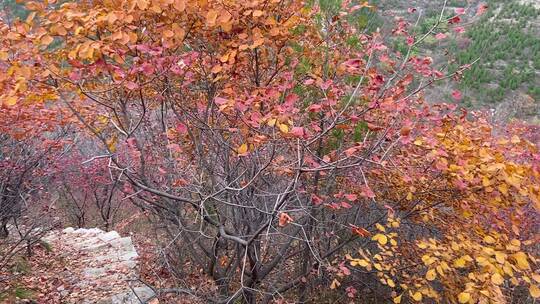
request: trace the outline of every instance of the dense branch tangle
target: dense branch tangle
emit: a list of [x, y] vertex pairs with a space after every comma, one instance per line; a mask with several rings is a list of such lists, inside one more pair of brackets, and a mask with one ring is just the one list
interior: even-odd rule
[[[534, 205], [538, 193], [536, 168], [527, 165], [529, 154], [521, 153], [523, 166], [508, 164], [509, 180], [515, 185], [511, 171], [532, 173], [526, 183], [492, 201], [493, 189], [484, 189], [496, 181], [485, 168], [505, 159], [507, 146], [495, 146], [482, 119], [472, 124], [444, 105], [429, 110], [422, 101], [421, 90], [438, 80], [459, 76], [465, 67], [449, 75], [432, 67], [432, 58], [412, 55], [413, 42], [405, 56], [389, 52], [381, 30], [367, 34], [349, 24], [357, 7], [323, 1], [313, 6], [299, 1], [233, 1], [127, 0], [123, 1], [82, 1], [53, 8], [37, 2], [29, 4], [41, 21], [31, 32], [32, 18], [15, 30], [28, 33], [10, 36], [11, 43], [33, 44], [37, 63], [30, 86], [44, 95], [52, 90], [81, 126], [99, 142], [104, 151], [83, 163], [106, 158], [112, 181], [122, 183], [125, 199], [152, 214], [165, 261], [179, 278], [199, 269], [212, 278], [218, 293], [199, 295], [207, 301], [231, 303], [239, 299], [247, 303], [266, 302], [292, 297], [302, 303], [323, 294], [317, 287], [331, 285], [336, 288], [337, 277], [351, 276], [350, 285], [370, 292], [373, 297], [402, 299], [389, 287], [418, 301], [424, 295], [440, 301], [441, 297], [428, 282], [409, 273], [424, 271], [416, 241], [435, 238], [447, 247], [456, 228], [461, 232], [476, 231], [470, 238], [480, 241], [491, 226], [482, 219], [500, 211]], [[375, 260], [387, 260], [394, 268], [351, 272], [342, 262], [346, 252], [353, 265], [375, 265]], [[418, 44], [443, 22], [444, 6], [437, 24], [426, 33], [413, 33], [402, 19], [393, 33], [403, 38], [418, 34]], [[449, 299], [463, 293], [461, 281], [452, 279], [445, 282]], [[485, 150], [479, 164], [468, 149], [462, 149], [463, 144]], [[486, 209], [472, 221], [462, 215], [472, 216], [470, 204]], [[357, 262], [358, 247], [374, 261]], [[7, 94], [22, 100], [20, 85]], [[363, 12], [370, 9], [366, 2], [360, 6]], [[463, 156], [475, 165], [462, 164]], [[480, 187], [481, 177], [491, 178]], [[494, 286], [487, 295], [499, 292]], [[396, 287], [394, 279], [405, 283]]]

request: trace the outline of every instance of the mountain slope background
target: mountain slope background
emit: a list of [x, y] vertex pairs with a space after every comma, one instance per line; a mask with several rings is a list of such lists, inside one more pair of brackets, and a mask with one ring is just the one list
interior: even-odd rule
[[[459, 83], [448, 81], [440, 83], [428, 90], [429, 101], [452, 101], [451, 94], [455, 89], [461, 91], [461, 97], [457, 102], [464, 107], [476, 109], [481, 108], [491, 109], [495, 112], [512, 111], [518, 103], [518, 113], [504, 113], [504, 117], [513, 116], [523, 119], [537, 121], [539, 116], [540, 82], [540, 2], [532, 0], [522, 1], [471, 1], [461, 0], [441, 1], [401, 1], [391, 0], [378, 2], [378, 18], [382, 18], [382, 24], [390, 24], [393, 19], [401, 17], [416, 25], [416, 36], [427, 33], [437, 21], [444, 6], [444, 21], [457, 15], [459, 18], [455, 24], [441, 23], [412, 53], [432, 57], [441, 69], [452, 73], [460, 66], [474, 62], [471, 68], [465, 72]], [[404, 41], [397, 41], [393, 45], [404, 52], [407, 47]]]

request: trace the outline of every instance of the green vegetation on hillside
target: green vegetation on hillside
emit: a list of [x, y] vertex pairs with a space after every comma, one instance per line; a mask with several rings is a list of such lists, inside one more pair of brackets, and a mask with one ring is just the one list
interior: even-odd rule
[[519, 89], [525, 91], [536, 99], [540, 99], [540, 87], [534, 71], [540, 69], [540, 39], [534, 27], [534, 19], [540, 14], [540, 10], [536, 9], [531, 5], [526, 5], [515, 3], [502, 3], [492, 8], [473, 26], [467, 27], [468, 47], [464, 49], [460, 48], [457, 41], [452, 41], [449, 47], [451, 52], [456, 54], [456, 64], [450, 67], [454, 69], [459, 65], [467, 64], [480, 57], [480, 61], [464, 74], [460, 85], [462, 89], [468, 89], [472, 91], [477, 99], [488, 102], [501, 102], [508, 92]]

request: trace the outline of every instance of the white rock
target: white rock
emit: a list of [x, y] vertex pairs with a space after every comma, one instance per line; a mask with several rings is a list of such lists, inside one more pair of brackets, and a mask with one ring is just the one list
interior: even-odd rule
[[64, 233], [72, 233], [76, 230], [72, 227], [67, 227], [69, 228], [65, 228], [64, 230], [61, 231]]
[[120, 235], [115, 231], [110, 231], [106, 233], [98, 235], [98, 238], [103, 241], [106, 242], [108, 242], [115, 239], [120, 238]]
[[135, 287], [134, 286], [133, 290], [115, 295], [111, 298], [111, 302], [107, 303], [114, 304], [139, 304], [148, 300], [155, 295], [154, 294], [153, 290], [145, 286]]
[[[72, 295], [69, 289], [61, 290], [68, 303], [136, 304], [149, 299], [154, 295], [153, 290], [142, 284], [132, 284], [138, 278], [137, 263], [138, 255], [130, 237], [122, 237], [115, 231], [106, 232], [98, 228], [84, 229], [65, 228], [66, 229], [49, 233], [44, 239], [53, 244], [53, 248], [61, 248], [73, 263], [67, 273], [70, 273], [65, 280], [76, 284], [78, 290], [76, 294], [80, 298], [69, 299]], [[82, 300], [86, 294], [94, 300]], [[135, 291], [135, 295], [131, 288]]]

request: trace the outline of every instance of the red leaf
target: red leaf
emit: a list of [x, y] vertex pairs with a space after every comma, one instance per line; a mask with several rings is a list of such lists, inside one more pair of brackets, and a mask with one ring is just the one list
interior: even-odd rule
[[289, 94], [285, 99], [285, 103], [286, 103], [290, 105], [291, 105], [298, 101], [299, 100], [299, 96], [293, 93], [291, 94]]
[[408, 36], [406, 40], [406, 42], [408, 46], [412, 46], [413, 45], [415, 40], [414, 41], [414, 37], [410, 36]]
[[352, 201], [356, 201], [358, 198], [359, 197], [355, 194], [345, 194], [344, 197], [348, 200], [352, 202]]
[[357, 149], [357, 148], [358, 147], [353, 147], [346, 149], [344, 152], [347, 157], [349, 157], [355, 154], [353, 153], [356, 153]]
[[488, 7], [489, 6], [485, 3], [481, 3], [478, 8], [477, 11], [476, 15], [478, 16], [483, 14], [487, 11]]
[[312, 78], [308, 79], [304, 81], [304, 85], [310, 85], [314, 83], [314, 79], [310, 79]]
[[187, 134], [187, 127], [186, 125], [182, 123], [178, 123], [176, 127], [176, 129], [180, 135], [181, 133], [182, 135]]
[[127, 81], [124, 85], [127, 89], [132, 90], [138, 89], [139, 87], [137, 83], [131, 81]]
[[465, 8], [456, 8], [455, 11], [456, 14], [461, 15], [465, 13]]
[[303, 128], [301, 127], [293, 127], [291, 131], [289, 132], [292, 134], [297, 137], [303, 137], [305, 133]]
[[435, 37], [437, 40], [441, 40], [447, 37], [447, 35], [443, 33], [439, 33], [435, 35]]
[[136, 146], [136, 139], [134, 137], [130, 137], [132, 138], [127, 139], [128, 146], [132, 148], [135, 148]]
[[222, 105], [227, 103], [228, 101], [227, 99], [220, 97], [215, 97], [215, 99], [214, 100], [217, 105]]
[[350, 270], [346, 267], [342, 265], [339, 266], [340, 270], [344, 273], [343, 274], [347, 276], [351, 274]]
[[457, 101], [461, 100], [462, 96], [461, 92], [458, 90], [454, 90], [451, 94], [453, 99]]
[[461, 22], [461, 20], [460, 16], [457, 15], [449, 19], [449, 24], [456, 24]]
[[464, 27], [459, 26], [459, 27], [454, 28], [454, 31], [459, 34], [464, 33], [465, 31]]
[[343, 201], [342, 203], [341, 201], [341, 207], [345, 208], [347, 209], [352, 208], [352, 204], [351, 206], [348, 202]]
[[311, 105], [306, 109], [310, 112], [315, 112], [313, 113], [319, 112], [320, 112], [320, 111], [322, 107], [322, 106], [317, 104], [313, 104]]
[[369, 198], [375, 198], [376, 195], [375, 194], [368, 186], [363, 185], [362, 187], [361, 185], [361, 196]]
[[316, 205], [318, 205], [322, 204], [323, 200], [321, 198], [314, 194], [312, 194], [311, 197], [312, 202]]
[[345, 65], [350, 68], [359, 69], [362, 64], [362, 60], [360, 58], [356, 58], [354, 59], [350, 59], [344, 62]]

